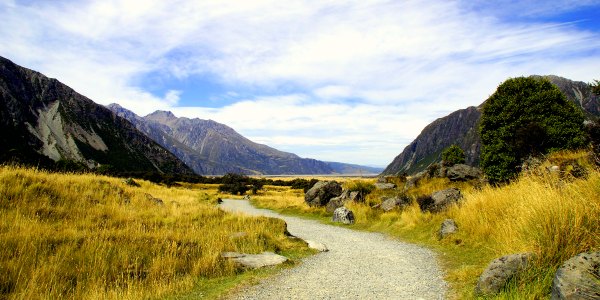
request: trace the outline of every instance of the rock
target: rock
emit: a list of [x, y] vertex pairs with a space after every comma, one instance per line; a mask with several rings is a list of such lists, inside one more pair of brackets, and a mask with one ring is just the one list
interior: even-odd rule
[[145, 195], [147, 199], [151, 201], [155, 204], [160, 206], [164, 205], [164, 203], [162, 199], [154, 197], [151, 195], [146, 193]]
[[216, 202], [217, 200], [217, 204], [222, 204], [223, 202], [223, 201], [220, 197], [218, 198], [217, 198]]
[[329, 251], [326, 245], [325, 244], [310, 240], [305, 240], [305, 241], [308, 245], [309, 248], [317, 250], [321, 252], [325, 252]]
[[344, 224], [353, 224], [355, 220], [354, 217], [353, 212], [349, 210], [345, 207], [338, 207], [334, 212], [332, 220], [335, 222], [340, 222]]
[[527, 266], [533, 255], [532, 253], [522, 253], [518, 254], [508, 255], [493, 260], [484, 271], [479, 278], [475, 291], [476, 295], [481, 296], [490, 296], [496, 294], [501, 291], [510, 279], [524, 270]]
[[449, 235], [456, 233], [458, 231], [458, 227], [453, 219], [447, 219], [442, 222], [438, 235], [440, 241], [442, 239]]
[[255, 269], [267, 266], [277, 265], [287, 261], [286, 257], [270, 252], [264, 252], [260, 254], [248, 254], [233, 252], [223, 252], [220, 257], [231, 259], [243, 266], [243, 267]]
[[427, 172], [426, 171], [422, 171], [408, 178], [405, 184], [404, 190], [408, 190], [412, 188], [414, 188], [418, 186], [419, 181], [428, 176]]
[[600, 252], [593, 252], [589, 253], [581, 253], [567, 260], [557, 271], [554, 278], [552, 288], [551, 300], [574, 299], [600, 299]]
[[482, 174], [481, 170], [478, 168], [470, 166], [463, 164], [457, 164], [447, 169], [444, 176], [448, 178], [452, 181], [464, 181], [476, 179], [481, 178]]
[[332, 198], [327, 204], [326, 207], [326, 211], [329, 213], [333, 213], [337, 208], [341, 207], [345, 206], [344, 205], [347, 201], [343, 199], [340, 197], [334, 197], [336, 198]]
[[378, 182], [374, 184], [376, 188], [376, 189], [383, 190], [392, 189], [396, 188], [396, 185], [392, 183], [380, 183]]
[[394, 196], [396, 197], [385, 198], [382, 202], [378, 207], [379, 208], [386, 212], [390, 211], [397, 207], [402, 207], [406, 206], [410, 204], [410, 198], [409, 198], [405, 196]]
[[440, 212], [444, 210], [451, 205], [457, 203], [462, 196], [460, 190], [453, 188], [447, 189], [435, 192], [428, 197], [420, 197], [417, 201], [422, 211], [429, 211], [435, 213]]
[[123, 180], [122, 179], [122, 183], [127, 184], [125, 185], [136, 187], [140, 187], [140, 185], [132, 178], [128, 178]]
[[310, 206], [324, 206], [333, 198], [340, 196], [342, 193], [342, 187], [338, 182], [334, 181], [319, 181], [310, 189], [306, 192], [305, 197], [305, 202]]
[[250, 196], [249, 195], [245, 195], [243, 198], [243, 200], [251, 201], [250, 200]]

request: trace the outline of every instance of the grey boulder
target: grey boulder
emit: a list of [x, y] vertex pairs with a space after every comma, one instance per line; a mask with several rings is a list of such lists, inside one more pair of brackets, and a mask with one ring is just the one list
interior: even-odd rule
[[440, 229], [438, 233], [438, 237], [440, 240], [444, 238], [449, 235], [456, 233], [458, 231], [458, 227], [456, 223], [453, 219], [447, 219], [442, 222]]
[[339, 222], [345, 224], [353, 224], [355, 220], [353, 212], [345, 207], [340, 207], [336, 209], [335, 209], [332, 220], [334, 222]]
[[446, 170], [445, 177], [449, 178], [452, 181], [466, 181], [481, 178], [482, 174], [481, 170], [478, 168], [470, 166], [463, 164], [456, 164]]
[[385, 198], [382, 202], [378, 207], [385, 212], [388, 212], [398, 207], [402, 208], [403, 207], [407, 206], [410, 204], [410, 200], [408, 197], [404, 196], [394, 196], [396, 197]]
[[524, 270], [527, 266], [533, 255], [532, 253], [522, 253], [518, 254], [508, 255], [493, 260], [484, 271], [479, 278], [475, 290], [475, 294], [479, 296], [489, 296], [497, 294], [503, 289], [510, 279]]
[[600, 299], [600, 252], [593, 252], [589, 253], [582, 253], [575, 256], [566, 261], [556, 272], [553, 282], [551, 300], [574, 299]]
[[260, 254], [249, 254], [233, 252], [224, 252], [220, 255], [224, 258], [232, 259], [233, 260], [244, 267], [249, 268], [255, 269], [264, 267], [269, 266], [278, 265], [288, 260], [286, 257], [270, 252], [264, 252]]
[[342, 193], [342, 187], [338, 182], [334, 181], [319, 181], [310, 189], [306, 192], [305, 197], [305, 202], [310, 206], [324, 206], [333, 198], [340, 196]]

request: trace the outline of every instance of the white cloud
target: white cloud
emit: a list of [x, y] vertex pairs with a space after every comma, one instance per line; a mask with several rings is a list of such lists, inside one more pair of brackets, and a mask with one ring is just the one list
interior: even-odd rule
[[[486, 1], [314, 1], [229, 1], [91, 0], [87, 1], [42, 1], [24, 5], [14, 1], [0, 3], [0, 54], [64, 82], [79, 92], [102, 104], [117, 102], [141, 115], [160, 109], [170, 109], [190, 117], [211, 118], [229, 125], [258, 141], [306, 156], [324, 159], [383, 164], [390, 161], [430, 121], [457, 109], [479, 104], [507, 77], [535, 74], [556, 74], [588, 82], [598, 74], [600, 40], [598, 33], [577, 29], [576, 24], [506, 23], [502, 17], [518, 14], [533, 16], [537, 14], [552, 15], [599, 3], [595, 1], [549, 1], [542, 5], [534, 1], [503, 1], [492, 6]], [[153, 93], [140, 83], [147, 73], [161, 74], [166, 78], [186, 79], [193, 75], [203, 75], [224, 86], [222, 99], [236, 102], [220, 108], [177, 108], [186, 93], [185, 89], [169, 88], [162, 94]]]

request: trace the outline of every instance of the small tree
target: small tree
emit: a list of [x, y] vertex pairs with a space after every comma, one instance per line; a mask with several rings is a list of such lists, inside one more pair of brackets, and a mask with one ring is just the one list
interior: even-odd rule
[[461, 164], [465, 162], [465, 154], [463, 150], [457, 145], [451, 145], [451, 146], [443, 150], [441, 156], [443, 165], [448, 167], [457, 164]]
[[491, 183], [506, 181], [514, 177], [519, 171], [520, 164], [530, 156], [544, 154], [561, 149], [575, 149], [585, 145], [585, 134], [583, 130], [583, 113], [572, 102], [568, 101], [558, 88], [545, 79], [538, 79], [530, 77], [520, 77], [507, 80], [499, 86], [494, 94], [487, 99], [484, 105], [479, 129], [482, 143], [481, 166]]

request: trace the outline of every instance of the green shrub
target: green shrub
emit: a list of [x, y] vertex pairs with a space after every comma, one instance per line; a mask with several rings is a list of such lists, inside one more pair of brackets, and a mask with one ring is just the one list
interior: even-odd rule
[[558, 88], [545, 79], [538, 79], [530, 77], [511, 78], [501, 84], [493, 95], [485, 102], [479, 128], [482, 143], [481, 166], [491, 183], [505, 182], [513, 178], [519, 171], [520, 164], [530, 156], [536, 156], [562, 149], [576, 149], [585, 145], [585, 135], [583, 129], [583, 113], [572, 102], [568, 101]]
[[465, 154], [463, 150], [457, 145], [451, 145], [451, 146], [443, 150], [441, 156], [443, 165], [448, 167], [452, 166], [456, 164], [461, 164], [465, 162]]

